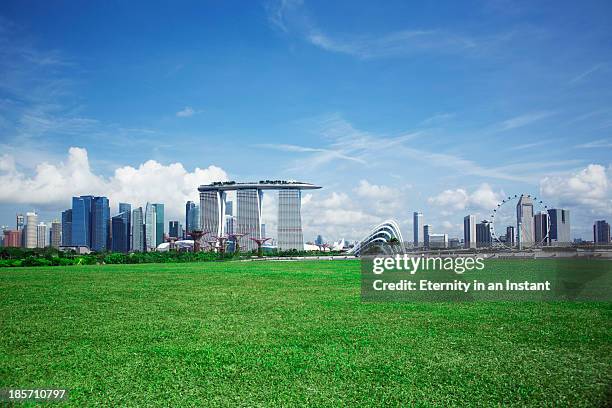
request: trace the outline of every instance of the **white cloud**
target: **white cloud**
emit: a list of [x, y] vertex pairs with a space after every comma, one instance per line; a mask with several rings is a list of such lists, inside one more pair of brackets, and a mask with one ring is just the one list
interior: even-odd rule
[[397, 189], [392, 188], [387, 186], [383, 186], [371, 184], [366, 180], [360, 180], [358, 187], [354, 191], [360, 196], [366, 198], [374, 200], [391, 200], [397, 197]]
[[508, 119], [502, 122], [499, 126], [499, 130], [502, 131], [510, 130], [522, 127], [527, 126], [550, 116], [554, 113], [545, 111], [540, 112], [535, 112], [522, 115]]
[[117, 168], [112, 176], [106, 177], [92, 173], [87, 152], [84, 148], [70, 147], [66, 161], [56, 163], [44, 162], [38, 165], [32, 175], [28, 175], [16, 168], [13, 156], [5, 155], [0, 157], [0, 203], [23, 203], [58, 210], [70, 207], [71, 196], [90, 194], [108, 196], [112, 206], [111, 213], [115, 213], [118, 202], [127, 202], [135, 206], [144, 205], [147, 201], [165, 203], [168, 217], [182, 217], [185, 201], [197, 199], [197, 186], [211, 182], [227, 180], [227, 173], [222, 169], [212, 165], [204, 169], [198, 168], [189, 173], [180, 162], [167, 165], [152, 160], [141, 164], [137, 167], [125, 166]]
[[551, 177], [546, 177], [541, 180], [540, 186], [543, 197], [552, 198], [558, 201], [560, 205], [582, 207], [593, 213], [612, 214], [612, 167], [607, 169], [603, 166], [598, 164], [590, 164], [585, 168], [575, 173]]
[[581, 148], [612, 148], [612, 140], [608, 139], [598, 139], [600, 140], [596, 140], [582, 144], [576, 146], [574, 147]]
[[181, 110], [177, 112], [176, 111], [176, 116], [179, 117], [190, 117], [200, 112], [195, 110], [190, 106], [187, 106]]
[[325, 197], [315, 196], [311, 193], [304, 195], [302, 199], [302, 215], [303, 219], [305, 240], [312, 240], [319, 233], [329, 240], [343, 238], [353, 240], [360, 239], [370, 229], [382, 220], [381, 217], [368, 212], [363, 209], [369, 207], [366, 205], [357, 205], [355, 200], [345, 193], [332, 192], [331, 194]]
[[493, 209], [501, 201], [504, 196], [502, 192], [494, 192], [489, 184], [483, 182], [477, 189], [470, 193], [465, 189], [461, 188], [445, 190], [433, 197], [428, 198], [429, 203], [437, 206], [456, 211], [463, 210], [470, 208], [488, 210]]
[[456, 52], [472, 48], [476, 46], [474, 41], [466, 37], [438, 30], [405, 30], [393, 32], [378, 36], [373, 36], [333, 37], [317, 29], [313, 29], [306, 37], [309, 42], [316, 46], [328, 51], [347, 54], [362, 58], [391, 57], [395, 56], [410, 55], [415, 53], [428, 51], [445, 52]]

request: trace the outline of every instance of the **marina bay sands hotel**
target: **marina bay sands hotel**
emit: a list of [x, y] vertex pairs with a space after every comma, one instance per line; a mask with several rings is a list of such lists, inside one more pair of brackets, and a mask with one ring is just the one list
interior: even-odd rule
[[[303, 250], [304, 246], [301, 219], [301, 190], [322, 188], [312, 184], [293, 181], [271, 180], [249, 183], [238, 183], [234, 181], [218, 182], [206, 185], [201, 185], [198, 189], [200, 196], [200, 213], [202, 229], [216, 236], [224, 236], [226, 232], [224, 219], [226, 208], [226, 192], [231, 191], [236, 191], [236, 233], [241, 234], [247, 234], [245, 238], [263, 238], [261, 229], [262, 213], [262, 202], [264, 190], [278, 190], [278, 250]], [[241, 247], [251, 251], [255, 246], [254, 241], [247, 239], [241, 242]]]

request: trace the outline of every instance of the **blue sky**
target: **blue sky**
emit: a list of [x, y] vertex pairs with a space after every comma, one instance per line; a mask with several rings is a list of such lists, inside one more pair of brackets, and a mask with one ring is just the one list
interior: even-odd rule
[[[47, 222], [69, 205], [71, 194], [99, 193], [109, 195], [113, 205], [124, 198], [142, 206], [148, 200], [165, 201], [169, 218], [179, 218], [184, 199], [197, 197], [192, 184], [222, 177], [239, 180], [290, 178], [320, 183], [325, 188], [304, 199], [305, 238], [320, 232], [330, 239], [357, 238], [378, 221], [395, 217], [409, 237], [412, 211], [421, 210], [435, 231], [458, 235], [463, 215], [473, 212], [484, 218], [498, 198], [521, 191], [541, 195], [549, 205], [572, 209], [573, 235], [588, 238], [593, 219], [612, 217], [612, 27], [612, 4], [607, 1], [566, 2], [492, 1], [440, 2], [318, 2], [285, 1], [251, 2], [107, 2], [101, 3], [4, 1], [0, 6], [0, 179], [5, 188], [0, 194], [0, 224], [13, 225], [15, 212], [36, 209]], [[274, 226], [274, 199], [270, 196], [266, 222]]]

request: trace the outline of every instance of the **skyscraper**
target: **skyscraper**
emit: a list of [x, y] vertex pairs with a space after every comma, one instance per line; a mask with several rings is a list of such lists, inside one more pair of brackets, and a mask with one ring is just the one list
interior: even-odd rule
[[225, 204], [226, 192], [219, 190], [200, 191], [200, 206], [199, 206], [202, 230], [208, 232], [214, 236], [222, 236], [224, 228], [223, 224], [225, 212]]
[[179, 226], [179, 222], [177, 221], [169, 221], [169, 237], [176, 238], [180, 238]]
[[261, 218], [263, 191], [255, 188], [250, 189], [241, 189], [236, 191], [237, 201], [237, 232], [241, 234], [248, 234], [246, 239], [241, 245], [246, 251], [250, 251], [256, 248], [256, 244], [249, 238], [261, 238]]
[[196, 204], [194, 204], [189, 213], [189, 219], [191, 231], [196, 230], [201, 230], [202, 228], [201, 220], [200, 215], [200, 206]]
[[515, 227], [513, 226], [507, 226], [506, 231], [506, 244], [511, 247], [515, 246], [516, 242], [515, 233]]
[[156, 241], [157, 235], [156, 228], [157, 224], [156, 219], [155, 207], [152, 203], [147, 203], [145, 209], [145, 231], [145, 247], [147, 251], [153, 251], [157, 248]]
[[62, 212], [62, 246], [72, 246], [72, 209], [68, 209]]
[[431, 227], [429, 224], [425, 224], [424, 226], [423, 224], [423, 245], [425, 248], [429, 248], [431, 231]]
[[39, 248], [44, 248], [48, 246], [48, 242], [47, 240], [48, 234], [47, 229], [47, 225], [42, 222], [40, 222], [36, 227], [37, 236], [36, 239], [36, 247]]
[[534, 236], [535, 238], [534, 243], [537, 245], [546, 245], [550, 242], [549, 238], [550, 220], [548, 212], [543, 211], [538, 213], [534, 217]]
[[484, 220], [476, 225], [476, 243], [477, 247], [491, 247], [492, 243], [491, 224], [489, 220]]
[[421, 236], [421, 232], [423, 220], [423, 214], [419, 212], [414, 212], [413, 215], [413, 225], [414, 247], [418, 247], [423, 240], [423, 237]]
[[464, 248], [476, 248], [476, 219], [474, 215], [468, 215], [464, 217]]
[[94, 197], [90, 196], [72, 197], [72, 223], [71, 246], [85, 246], [91, 249], [91, 220], [92, 204]]
[[235, 217], [231, 215], [226, 215], [225, 218], [225, 234], [227, 235], [231, 235], [236, 233], [236, 217]]
[[130, 213], [126, 211], [127, 212], [122, 212], [112, 217], [111, 221], [112, 235], [112, 251], [125, 253], [129, 252], [130, 245], [129, 242], [130, 238], [129, 225], [130, 225], [129, 221], [131, 218]]
[[23, 214], [17, 214], [16, 217], [16, 230], [18, 231], [22, 231], [24, 227], [24, 218]]
[[131, 223], [131, 215], [132, 213], [131, 208], [131, 204], [127, 203], [119, 203], [119, 213], [127, 213], [127, 229], [128, 233], [127, 244], [127, 251], [129, 252], [131, 249], [131, 230], [132, 232]]
[[37, 240], [37, 234], [38, 218], [36, 212], [26, 212], [25, 236], [25, 248], [36, 248], [38, 243]]
[[522, 194], [516, 206], [517, 218], [517, 233], [518, 235], [517, 240], [519, 247], [533, 245], [535, 239], [534, 230], [534, 212], [533, 201], [531, 197], [523, 195]]
[[[303, 233], [301, 223], [301, 189], [284, 189], [278, 191], [278, 250], [304, 250], [304, 246]], [[266, 238], [265, 224], [262, 224], [261, 232], [262, 237]]]
[[51, 227], [51, 241], [50, 243], [53, 248], [58, 248], [61, 244], [61, 234], [62, 224], [57, 219], [52, 222]]
[[157, 203], [152, 205], [155, 207], [156, 231], [156, 247], [164, 242], [164, 204]]
[[233, 212], [233, 202], [231, 201], [226, 201], [225, 210], [225, 215], [230, 215], [230, 216], [234, 215]]
[[91, 249], [95, 251], [105, 251], [109, 249], [108, 244], [109, 244], [110, 210], [108, 198], [104, 197], [94, 197], [92, 202], [91, 223]]
[[131, 223], [132, 231], [131, 236], [132, 240], [131, 245], [131, 250], [138, 252], [145, 252], [144, 220], [142, 207], [139, 207], [133, 210]]
[[606, 244], [611, 242], [610, 228], [610, 224], [603, 220], [599, 220], [594, 223], [593, 229], [594, 237], [593, 241], [597, 244]]
[[187, 233], [191, 232], [194, 228], [192, 225], [192, 220], [193, 216], [191, 212], [195, 208], [196, 204], [195, 203], [191, 201], [187, 201], [185, 208], [185, 229]]
[[567, 245], [571, 242], [570, 233], [570, 211], [566, 209], [549, 209], [548, 212], [550, 221], [549, 242], [554, 243]]

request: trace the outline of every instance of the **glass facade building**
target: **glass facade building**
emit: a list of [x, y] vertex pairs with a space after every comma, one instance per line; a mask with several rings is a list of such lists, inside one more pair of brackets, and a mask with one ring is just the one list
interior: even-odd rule
[[534, 224], [534, 210], [533, 201], [530, 197], [522, 195], [519, 200], [516, 207], [517, 217], [517, 231], [518, 235], [517, 240], [519, 247], [525, 245], [529, 246], [533, 245], [535, 241]]
[[424, 237], [421, 235], [421, 231], [423, 223], [423, 214], [419, 212], [413, 212], [413, 243], [414, 247], [419, 247], [420, 244], [424, 242]]
[[476, 248], [476, 219], [474, 215], [468, 215], [464, 217], [464, 248]]
[[145, 252], [144, 222], [143, 211], [141, 207], [140, 207], [133, 210], [132, 214], [131, 225], [132, 230], [131, 235], [131, 250], [138, 252]]
[[131, 208], [131, 204], [127, 203], [119, 203], [119, 214], [122, 213], [127, 213], [127, 228], [128, 234], [127, 241], [128, 251], [132, 250], [131, 249], [131, 215], [132, 213]]
[[110, 208], [108, 198], [104, 197], [94, 197], [92, 204], [91, 221], [91, 249], [95, 251], [105, 251], [110, 249], [109, 245], [110, 243]]
[[145, 209], [145, 222], [144, 220], [145, 228], [144, 232], [145, 234], [145, 247], [147, 251], [153, 251], [157, 248], [156, 241], [157, 237], [156, 228], [157, 225], [156, 218], [155, 206], [151, 203], [147, 203]]
[[62, 246], [72, 246], [72, 209], [68, 209], [62, 212], [61, 226], [62, 230]]
[[569, 245], [571, 241], [570, 234], [570, 211], [565, 209], [549, 209], [548, 211], [550, 222], [549, 241], [553, 244], [557, 243], [562, 244]]
[[72, 222], [71, 245], [74, 246], [85, 246], [91, 249], [91, 216], [93, 196], [72, 197]]
[[164, 204], [157, 203], [153, 205], [155, 209], [156, 229], [156, 233], [155, 237], [156, 247], [164, 242], [164, 222], [165, 224], [164, 217]]
[[125, 253], [129, 252], [130, 244], [129, 245], [130, 238], [129, 221], [131, 217], [129, 212], [122, 212], [112, 217], [111, 225], [112, 231], [112, 252], [121, 252]]

